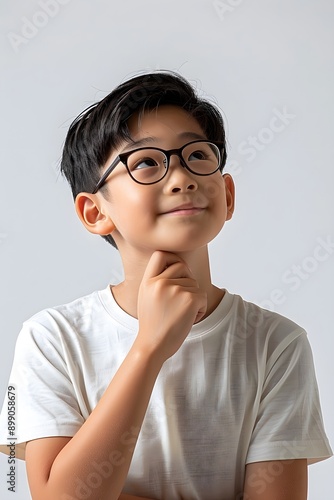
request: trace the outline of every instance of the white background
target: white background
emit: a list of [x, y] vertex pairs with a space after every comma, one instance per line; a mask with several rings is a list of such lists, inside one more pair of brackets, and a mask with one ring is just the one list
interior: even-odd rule
[[[237, 189], [237, 203], [234, 219], [226, 225], [222, 234], [210, 245], [213, 282], [291, 318], [307, 329], [313, 350], [326, 429], [332, 445], [334, 441], [333, 397], [334, 247], [318, 251], [320, 241], [334, 241], [333, 107], [333, 35], [334, 3], [330, 0], [229, 0], [218, 2], [207, 0], [120, 0], [116, 1], [60, 0], [2, 0], [1, 55], [1, 183], [0, 210], [1, 376], [0, 397], [5, 397], [15, 342], [23, 320], [42, 308], [65, 302], [121, 279], [121, 266], [117, 252], [100, 238], [87, 233], [76, 218], [69, 188], [60, 177], [57, 170], [63, 142], [69, 124], [82, 109], [102, 98], [119, 83], [141, 71], [160, 69], [177, 70], [194, 84], [202, 94], [218, 103], [225, 116], [229, 141], [228, 171], [234, 175]], [[310, 500], [333, 498], [333, 459], [310, 466]], [[19, 466], [16, 494], [7, 492], [6, 475], [8, 468], [6, 456], [0, 455], [0, 498], [29, 500], [23, 464]], [[286, 115], [282, 122], [273, 118], [280, 113]], [[249, 143], [256, 138], [256, 147]]]

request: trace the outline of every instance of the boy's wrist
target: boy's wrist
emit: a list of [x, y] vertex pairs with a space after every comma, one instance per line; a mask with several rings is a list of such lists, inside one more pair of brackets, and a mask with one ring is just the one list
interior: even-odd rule
[[147, 334], [142, 334], [139, 332], [135, 340], [131, 349], [132, 354], [138, 362], [144, 364], [153, 372], [159, 373], [166, 359], [164, 357], [159, 351], [159, 346], [151, 342], [149, 343], [143, 339], [149, 338]]

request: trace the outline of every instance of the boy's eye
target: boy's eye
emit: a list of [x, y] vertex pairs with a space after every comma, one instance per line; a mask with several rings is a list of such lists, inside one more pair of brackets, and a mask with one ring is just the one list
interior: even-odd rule
[[152, 167], [159, 167], [159, 165], [156, 160], [155, 160], [151, 158], [145, 158], [138, 161], [131, 165], [131, 170], [139, 170]]
[[199, 150], [192, 152], [189, 156], [188, 161], [205, 160], [207, 159], [207, 155], [202, 151], [200, 150]]

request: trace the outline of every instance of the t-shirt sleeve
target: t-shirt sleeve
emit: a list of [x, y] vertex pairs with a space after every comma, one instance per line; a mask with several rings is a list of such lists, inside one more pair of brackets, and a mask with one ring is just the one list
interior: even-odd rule
[[306, 333], [302, 330], [298, 336], [292, 335], [283, 340], [269, 357], [266, 364], [266, 370], [258, 412], [247, 456], [246, 463], [271, 460], [285, 460], [307, 458], [310, 464], [332, 456], [332, 451], [325, 433], [320, 406], [319, 396], [312, 354]]
[[72, 437], [82, 425], [84, 421], [68, 371], [64, 356], [65, 347], [47, 326], [34, 321], [25, 322], [16, 343], [13, 363], [8, 385], [14, 387], [15, 397], [15, 412], [11, 403], [11, 409], [15, 419], [15, 436], [8, 436], [8, 396], [6, 392], [0, 418], [0, 451], [8, 454], [8, 443], [16, 437], [16, 457], [24, 458], [25, 445], [27, 441], [39, 438], [57, 436], [65, 436]]

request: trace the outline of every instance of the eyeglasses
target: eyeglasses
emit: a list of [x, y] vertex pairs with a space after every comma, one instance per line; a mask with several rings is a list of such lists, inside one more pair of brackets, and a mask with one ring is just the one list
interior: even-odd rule
[[166, 175], [168, 171], [170, 163], [170, 158], [173, 154], [178, 156], [182, 166], [195, 175], [204, 176], [211, 175], [220, 169], [222, 169], [221, 165], [222, 159], [221, 151], [224, 146], [224, 142], [212, 142], [201, 140], [197, 140], [186, 144], [178, 149], [164, 150], [159, 148], [151, 147], [140, 148], [118, 155], [99, 180], [91, 194], [94, 194], [104, 185], [108, 177], [118, 164], [119, 162], [123, 163], [132, 179], [137, 183], [147, 185], [154, 184], [162, 180]]

